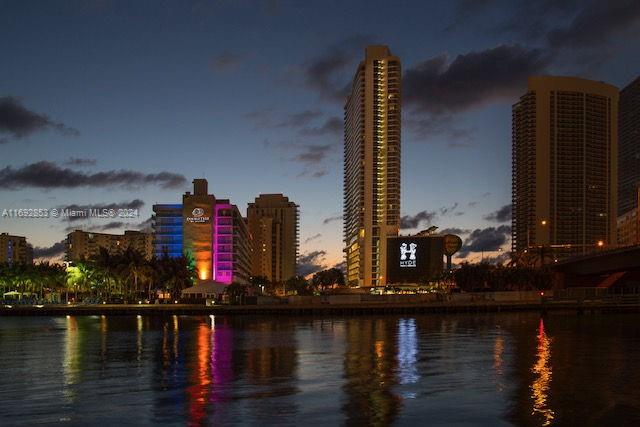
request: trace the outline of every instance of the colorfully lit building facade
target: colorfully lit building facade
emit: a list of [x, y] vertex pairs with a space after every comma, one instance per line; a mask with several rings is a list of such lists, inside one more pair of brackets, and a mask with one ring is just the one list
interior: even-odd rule
[[194, 179], [194, 193], [186, 192], [182, 198], [182, 204], [158, 204], [153, 206], [154, 252], [157, 256], [165, 256], [176, 257], [184, 255], [193, 258], [199, 281], [212, 281], [225, 284], [238, 283], [248, 283], [251, 273], [251, 260], [252, 242], [247, 223], [236, 206], [226, 199], [219, 199], [208, 193], [208, 182], [204, 179]]
[[14, 236], [7, 233], [0, 233], [0, 264], [31, 264], [33, 261], [33, 249], [27, 242], [26, 238], [21, 236]]
[[92, 259], [98, 256], [102, 248], [111, 254], [118, 254], [122, 253], [128, 249], [132, 249], [142, 255], [145, 259], [150, 260], [153, 255], [153, 239], [152, 234], [139, 231], [127, 230], [122, 234], [97, 233], [79, 230], [75, 230], [67, 235], [66, 244], [66, 261], [78, 261]]
[[261, 194], [253, 203], [249, 203], [247, 210], [247, 218], [250, 231], [253, 239], [252, 266], [252, 275], [258, 277], [266, 277], [270, 282], [277, 283], [283, 282], [296, 275], [296, 266], [298, 254], [299, 217], [298, 206], [282, 194]]
[[605, 83], [570, 77], [539, 76], [529, 78], [527, 91], [512, 108], [512, 245], [514, 251], [525, 251], [528, 247], [539, 246], [553, 248], [557, 256], [577, 254], [591, 251], [598, 247], [616, 244], [618, 157], [618, 88]]
[[619, 108], [619, 168], [618, 215], [620, 216], [638, 207], [637, 189], [640, 184], [640, 76], [620, 91]]
[[380, 286], [386, 283], [385, 277], [387, 254], [387, 237], [398, 236], [400, 220], [400, 170], [401, 68], [400, 60], [385, 46], [368, 46], [365, 53], [365, 60], [360, 63], [351, 84], [351, 90], [344, 107], [344, 207], [343, 212], [345, 253], [347, 265], [347, 282], [352, 285], [363, 286]]

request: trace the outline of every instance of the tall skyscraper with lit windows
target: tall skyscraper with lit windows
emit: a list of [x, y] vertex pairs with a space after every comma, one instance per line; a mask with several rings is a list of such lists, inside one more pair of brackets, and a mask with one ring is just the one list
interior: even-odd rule
[[544, 247], [552, 249], [557, 256], [583, 253], [616, 244], [618, 157], [618, 88], [605, 83], [573, 77], [535, 76], [528, 79], [528, 90], [512, 108], [512, 246], [514, 251], [523, 251], [531, 247]]
[[401, 108], [401, 66], [399, 58], [392, 55], [387, 46], [368, 46], [365, 51], [365, 59], [359, 65], [352, 81], [351, 89], [344, 106], [344, 206], [343, 211], [345, 251], [347, 266], [347, 282], [352, 285], [365, 286], [380, 286], [385, 284], [387, 236], [395, 236], [399, 233], [400, 217], [400, 157], [401, 139], [400, 130]]

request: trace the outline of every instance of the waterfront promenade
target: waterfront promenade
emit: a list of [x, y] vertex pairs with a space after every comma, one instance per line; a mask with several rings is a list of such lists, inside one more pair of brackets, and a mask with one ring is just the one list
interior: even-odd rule
[[248, 315], [355, 315], [378, 314], [409, 314], [532, 311], [567, 311], [579, 313], [594, 312], [640, 312], [640, 295], [601, 295], [591, 292], [577, 292], [560, 294], [533, 292], [495, 292], [497, 293], [453, 294], [436, 299], [418, 295], [368, 296], [363, 299], [356, 299], [351, 296], [293, 298], [283, 299], [280, 303], [231, 305], [177, 304], [48, 305], [40, 306], [0, 306], [0, 316], [75, 315]]

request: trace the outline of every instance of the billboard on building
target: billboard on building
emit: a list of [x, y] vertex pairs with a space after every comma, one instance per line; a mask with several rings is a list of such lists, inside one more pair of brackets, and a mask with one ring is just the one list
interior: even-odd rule
[[443, 236], [400, 236], [387, 238], [387, 261], [386, 282], [389, 284], [412, 283], [425, 283], [434, 280], [443, 273]]

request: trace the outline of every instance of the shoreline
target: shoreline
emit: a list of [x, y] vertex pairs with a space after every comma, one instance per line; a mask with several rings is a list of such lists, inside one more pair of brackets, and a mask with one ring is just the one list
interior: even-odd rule
[[498, 302], [491, 301], [456, 303], [447, 302], [439, 303], [383, 303], [333, 304], [281, 304], [259, 305], [221, 305], [207, 306], [199, 304], [173, 304], [151, 305], [128, 304], [108, 305], [76, 305], [26, 306], [0, 307], [0, 317], [11, 316], [52, 316], [75, 315], [81, 316], [104, 315], [141, 315], [158, 316], [181, 315], [355, 315], [439, 314], [517, 312], [536, 311], [543, 314], [549, 311], [575, 312], [576, 314], [591, 313], [603, 313], [640, 312], [640, 302], [589, 300], [579, 301]]

